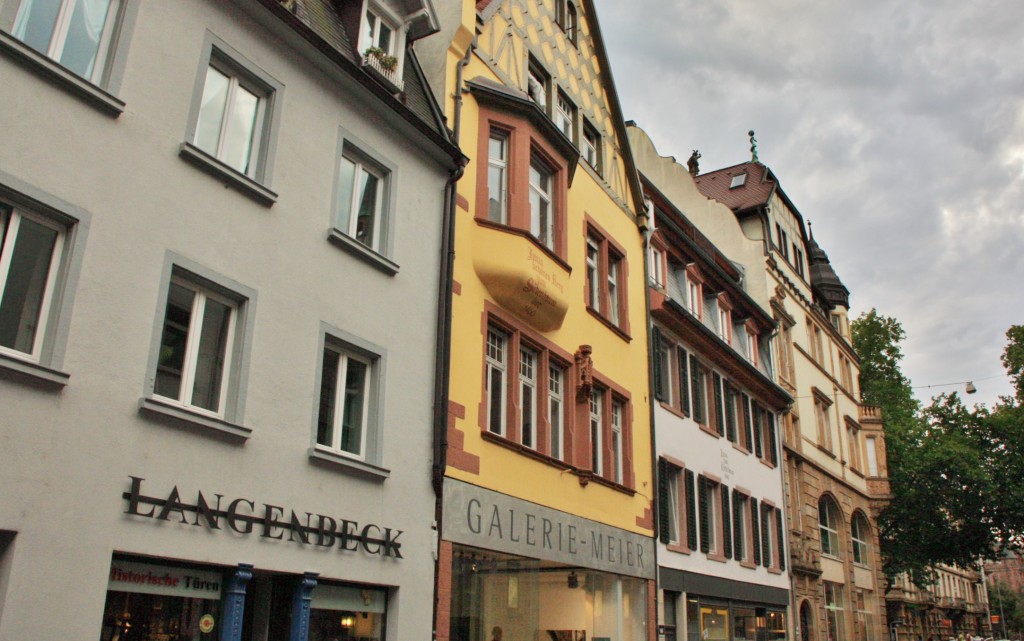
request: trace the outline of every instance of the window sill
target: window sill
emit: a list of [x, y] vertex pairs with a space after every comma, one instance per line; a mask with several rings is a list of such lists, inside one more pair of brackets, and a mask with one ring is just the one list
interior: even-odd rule
[[344, 455], [321, 446], [314, 446], [309, 449], [309, 457], [312, 462], [343, 472], [359, 476], [371, 481], [384, 482], [390, 475], [390, 470], [362, 461]]
[[252, 429], [229, 422], [219, 418], [208, 416], [150, 397], [140, 399], [139, 408], [141, 413], [160, 420], [173, 426], [187, 429], [228, 440], [244, 442], [251, 436]]
[[182, 142], [179, 148], [179, 156], [199, 169], [224, 182], [226, 186], [233, 187], [244, 195], [267, 207], [272, 206], [278, 200], [278, 194], [255, 180], [243, 174], [232, 168], [188, 142]]
[[751, 453], [748, 449], [741, 445], [736, 443], [732, 443], [734, 449], [735, 449], [746, 455]]
[[863, 479], [866, 478], [864, 474], [860, 471], [852, 466], [850, 466], [849, 469], [853, 474]]
[[0, 353], [0, 376], [38, 387], [59, 390], [66, 386], [70, 378], [69, 374], [43, 366], [37, 363], [22, 360], [16, 357]]
[[666, 545], [666, 549], [671, 552], [680, 553], [680, 554], [689, 555], [691, 552], [687, 547], [682, 545], [670, 543]]
[[689, 418], [689, 416], [673, 405], [670, 404], [663, 401], [659, 401], [660, 406], [667, 411], [680, 418], [684, 419]]
[[631, 342], [631, 336], [621, 328], [613, 323], [603, 315], [588, 305], [587, 310], [590, 315], [595, 318], [611, 330], [626, 342]]
[[8, 33], [0, 31], [0, 52], [61, 89], [68, 92], [109, 116], [116, 118], [122, 114], [125, 108], [125, 103], [114, 96], [51, 59], [33, 49]]
[[486, 430], [481, 430], [481, 436], [484, 440], [505, 448], [515, 451], [563, 471], [568, 471], [580, 477], [581, 484], [592, 482], [605, 486], [631, 496], [636, 494], [635, 490], [619, 483], [615, 482], [596, 474], [592, 471], [578, 468], [570, 464]]
[[336, 228], [331, 228], [328, 233], [328, 241], [350, 254], [382, 272], [390, 276], [395, 276], [399, 270], [399, 265]]
[[726, 557], [721, 553], [712, 553], [708, 552], [710, 553], [706, 553], [706, 558], [709, 560], [722, 563], [726, 563], [727, 561]]
[[815, 444], [818, 450], [819, 450], [834, 460], [838, 460], [836, 454], [826, 447], [819, 444]]
[[777, 466], [771, 462], [765, 459], [761, 458], [759, 459], [758, 459], [762, 464], [771, 469], [776, 469]]
[[740, 560], [740, 566], [747, 569], [756, 570], [758, 565], [750, 561], [744, 560]]
[[773, 566], [766, 569], [770, 574], [774, 574], [777, 575], [782, 574], [782, 570], [777, 567]]
[[723, 438], [715, 429], [714, 429], [702, 423], [698, 423], [700, 429], [707, 434], [717, 439]]

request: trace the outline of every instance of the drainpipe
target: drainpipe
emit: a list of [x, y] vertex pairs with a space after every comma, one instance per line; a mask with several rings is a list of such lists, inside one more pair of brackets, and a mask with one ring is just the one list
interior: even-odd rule
[[[444, 211], [442, 225], [442, 246], [440, 266], [440, 284], [437, 308], [437, 323], [435, 341], [434, 403], [433, 422], [433, 458], [431, 482], [435, 493], [435, 517], [434, 526], [435, 548], [434, 595], [438, 594], [439, 578], [440, 541], [443, 501], [443, 483], [448, 443], [447, 432], [452, 322], [451, 317], [453, 295], [455, 224], [457, 193], [456, 185], [464, 174], [467, 161], [463, 156], [451, 172], [445, 187]], [[455, 85], [452, 141], [457, 147], [459, 142], [461, 119], [463, 72], [477, 46], [475, 38], [462, 59], [457, 64]], [[438, 612], [438, 605], [436, 597], [433, 604], [432, 638], [437, 639], [436, 623]]]

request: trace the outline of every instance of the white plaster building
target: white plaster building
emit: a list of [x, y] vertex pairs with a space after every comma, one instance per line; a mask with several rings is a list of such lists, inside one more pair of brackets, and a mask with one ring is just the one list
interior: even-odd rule
[[0, 159], [0, 639], [429, 639], [433, 604], [435, 496], [430, 483], [437, 301], [448, 183], [464, 159], [451, 143], [412, 52], [403, 45], [437, 30], [431, 0], [51, 0], [1, 0], [0, 10], [0, 121], [4, 122]]

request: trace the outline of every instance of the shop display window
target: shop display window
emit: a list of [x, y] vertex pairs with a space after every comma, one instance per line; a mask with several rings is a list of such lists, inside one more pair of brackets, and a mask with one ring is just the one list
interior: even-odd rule
[[784, 610], [777, 610], [738, 603], [728, 603], [706, 599], [699, 596], [689, 596], [687, 600], [687, 641], [783, 641], [787, 638], [785, 614]]
[[314, 591], [311, 604], [309, 628], [309, 641], [379, 641], [385, 637], [385, 628], [387, 595], [385, 590], [350, 586], [319, 584]]
[[454, 553], [452, 578], [451, 641], [490, 641], [496, 637], [496, 628], [500, 628], [500, 638], [504, 641], [523, 639], [546, 641], [646, 641], [646, 580], [628, 577], [550, 562], [457, 546]]
[[223, 577], [219, 572], [114, 560], [111, 565], [100, 641], [214, 641], [219, 638], [218, 624]]

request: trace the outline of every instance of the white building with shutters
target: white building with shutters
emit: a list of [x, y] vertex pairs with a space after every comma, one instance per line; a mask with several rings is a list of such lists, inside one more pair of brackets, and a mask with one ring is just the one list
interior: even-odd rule
[[721, 254], [681, 211], [643, 176], [655, 219], [649, 259], [651, 315], [653, 325], [654, 415], [658, 464], [658, 515], [659, 623], [664, 626], [666, 640], [781, 639], [787, 637], [790, 596], [781, 451], [777, 417], [787, 410], [793, 399], [772, 381], [769, 342], [776, 323], [743, 289], [744, 270]]

